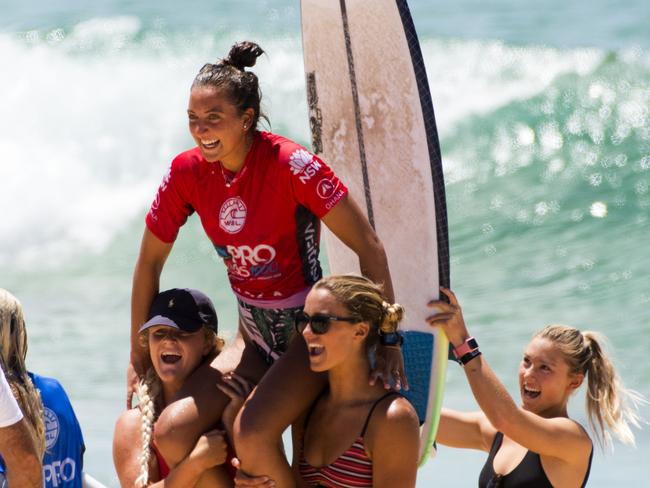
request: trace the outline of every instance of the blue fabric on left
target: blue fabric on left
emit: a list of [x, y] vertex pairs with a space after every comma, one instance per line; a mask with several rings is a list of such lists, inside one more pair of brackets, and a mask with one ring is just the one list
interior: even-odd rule
[[[39, 376], [33, 373], [28, 373], [34, 384], [40, 392], [44, 409], [44, 417], [46, 450], [43, 461], [43, 475], [45, 488], [82, 488], [83, 455], [85, 450], [85, 446], [81, 429], [69, 399], [61, 384], [56, 379]], [[0, 473], [4, 473], [5, 469], [3, 461], [0, 457]]]

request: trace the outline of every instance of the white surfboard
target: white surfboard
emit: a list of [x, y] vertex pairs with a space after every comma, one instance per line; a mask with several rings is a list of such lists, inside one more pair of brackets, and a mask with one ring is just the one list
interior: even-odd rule
[[89, 473], [84, 472], [83, 474], [83, 478], [82, 483], [83, 488], [107, 488], [107, 487], [97, 480], [88, 474]]
[[[422, 426], [420, 466], [428, 459], [438, 425], [448, 354], [448, 343], [443, 333], [431, 329], [424, 320], [431, 313], [425, 304], [438, 295], [439, 285], [449, 286], [449, 263], [445, 197], [438, 137], [426, 74], [419, 45], [408, 7], [405, 0], [301, 0], [302, 32], [313, 150], [329, 164], [348, 187], [352, 196], [363, 208], [382, 241], [387, 252], [397, 301], [406, 308], [404, 356], [411, 390], [407, 395], [417, 409]], [[359, 272], [358, 258], [329, 231], [326, 235], [326, 248], [332, 273]]]

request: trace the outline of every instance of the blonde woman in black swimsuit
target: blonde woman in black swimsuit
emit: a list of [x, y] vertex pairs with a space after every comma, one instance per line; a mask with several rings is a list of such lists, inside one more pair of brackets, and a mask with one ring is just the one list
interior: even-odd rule
[[454, 349], [454, 354], [463, 368], [481, 411], [469, 413], [443, 409], [437, 440], [441, 444], [459, 448], [470, 448], [490, 452], [489, 457], [479, 479], [479, 487], [585, 487], [590, 470], [593, 448], [591, 439], [583, 427], [568, 416], [567, 405], [570, 397], [587, 378], [587, 414], [593, 430], [601, 446], [610, 444], [612, 435], [627, 444], [634, 444], [634, 436], [629, 426], [639, 426], [639, 418], [634, 407], [643, 400], [641, 396], [623, 387], [610, 361], [601, 346], [603, 338], [598, 334], [560, 325], [551, 325], [536, 333], [526, 348], [519, 369], [519, 384], [522, 405], [518, 407], [481, 354], [476, 340], [471, 337], [464, 322], [460, 305], [452, 291], [442, 288], [450, 303], [435, 301], [429, 305], [437, 312], [428, 319], [429, 325], [442, 327]]

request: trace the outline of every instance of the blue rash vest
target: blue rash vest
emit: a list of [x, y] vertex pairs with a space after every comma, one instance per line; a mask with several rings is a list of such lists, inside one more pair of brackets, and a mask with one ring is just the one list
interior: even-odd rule
[[[83, 454], [85, 450], [85, 446], [80, 426], [68, 397], [62, 386], [57, 380], [29, 373], [34, 385], [40, 392], [44, 409], [45, 438], [46, 450], [43, 460], [43, 469], [44, 487], [49, 488], [82, 488]], [[0, 473], [4, 473], [5, 466], [3, 461], [0, 457]]]

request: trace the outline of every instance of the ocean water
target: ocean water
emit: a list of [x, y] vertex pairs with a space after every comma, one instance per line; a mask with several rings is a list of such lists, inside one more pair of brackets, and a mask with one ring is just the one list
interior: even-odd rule
[[[439, 126], [447, 186], [453, 286], [464, 306], [467, 322], [497, 374], [516, 396], [516, 370], [524, 345], [532, 333], [551, 321], [602, 331], [609, 337], [611, 353], [626, 384], [650, 397], [650, 364], [646, 359], [650, 317], [649, 252], [650, 231], [650, 3], [640, 0], [542, 1], [411, 0], [410, 5], [422, 45]], [[237, 40], [254, 39], [268, 52], [256, 66], [273, 130], [309, 145], [300, 38], [299, 2], [286, 0], [188, 1], [63, 0], [56, 2], [0, 0], [0, 285], [16, 294], [25, 305], [30, 341], [28, 364], [36, 372], [57, 377], [68, 389], [85, 433], [87, 470], [109, 486], [118, 486], [111, 459], [112, 426], [125, 404], [124, 374], [128, 353], [130, 279], [148, 206], [172, 156], [191, 146], [184, 115], [190, 82], [203, 63], [216, 60]], [[235, 304], [220, 263], [195, 218], [182, 232], [163, 274], [162, 287], [191, 286], [210, 292], [220, 312], [226, 338], [234, 335]], [[614, 452], [596, 452], [589, 487], [647, 486], [645, 465], [650, 457], [650, 429], [637, 431], [637, 449], [616, 445]], [[475, 487], [485, 454], [444, 448], [419, 473], [418, 486]], [[461, 409], [476, 408], [461, 370], [450, 364], [445, 406]], [[584, 423], [583, 392], [578, 393], [571, 406], [573, 416]], [[641, 411], [650, 420], [650, 408]]]

